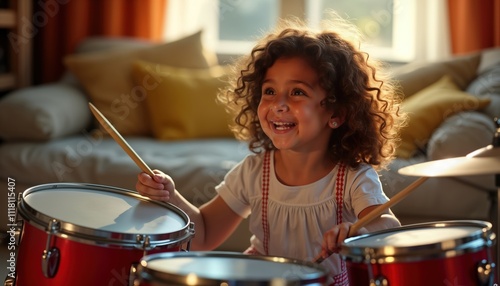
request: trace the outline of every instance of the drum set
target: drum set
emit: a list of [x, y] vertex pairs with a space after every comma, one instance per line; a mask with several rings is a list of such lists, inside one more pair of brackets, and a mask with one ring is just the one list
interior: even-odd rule
[[[4, 285], [28, 286], [101, 285], [157, 286], [176, 285], [327, 285], [327, 273], [320, 264], [278, 257], [253, 256], [229, 252], [190, 252], [190, 243], [195, 231], [194, 225], [183, 211], [172, 204], [155, 201], [139, 195], [133, 191], [113, 187], [91, 184], [60, 183], [40, 185], [30, 188], [20, 194], [18, 204], [18, 221], [21, 226], [18, 238], [17, 277], [13, 279], [8, 277]], [[498, 206], [496, 206], [497, 217], [492, 219], [495, 225], [489, 222], [473, 220], [442, 221], [409, 225], [349, 238], [344, 241], [340, 253], [347, 266], [350, 285], [497, 285], [499, 275], [495, 262], [499, 261], [496, 249], [496, 232], [498, 228]], [[500, 174], [500, 150], [489, 145], [464, 157], [433, 161], [403, 168], [398, 172], [408, 175], [428, 177], [488, 174]]]
[[[309, 262], [280, 257], [246, 255], [232, 252], [190, 252], [190, 244], [195, 232], [195, 226], [184, 212], [172, 204], [152, 200], [132, 191], [113, 187], [91, 184], [60, 183], [40, 185], [28, 189], [19, 195], [17, 213], [17, 274], [15, 278], [8, 276], [3, 286], [78, 286], [101, 285], [155, 286], [190, 285], [239, 286], [328, 285], [328, 273], [316, 260]], [[499, 270], [500, 255], [497, 250], [496, 237], [500, 220], [500, 127], [494, 137], [493, 144], [462, 157], [427, 162], [402, 168], [399, 173], [423, 178], [495, 174], [498, 188], [493, 223], [475, 220], [442, 221], [409, 225], [348, 238], [342, 243], [340, 255], [346, 264], [350, 285], [451, 285], [498, 285], [500, 277]], [[103, 125], [143, 171], [153, 173], [98, 110], [91, 106], [93, 112]]]

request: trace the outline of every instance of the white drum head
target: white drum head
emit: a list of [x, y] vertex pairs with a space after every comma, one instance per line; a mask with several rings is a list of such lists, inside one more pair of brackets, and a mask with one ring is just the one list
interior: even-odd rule
[[113, 232], [151, 234], [169, 233], [177, 231], [185, 227], [186, 221], [178, 214], [162, 206], [151, 202], [138, 200], [138, 199], [124, 194], [107, 192], [89, 189], [77, 189], [65, 187], [55, 189], [42, 191], [29, 194], [25, 197], [25, 201], [33, 208], [46, 215], [62, 221], [89, 228]]
[[449, 241], [453, 241], [467, 237], [479, 230], [477, 227], [465, 226], [462, 227], [458, 226], [450, 226], [452, 227], [440, 228], [434, 228], [428, 227], [417, 229], [403, 230], [399, 231], [396, 229], [392, 232], [383, 233], [371, 236], [368, 236], [361, 239], [351, 241], [346, 244], [352, 247], [366, 247], [377, 248], [389, 246], [396, 247], [412, 247], [433, 244]]
[[70, 239], [90, 241], [91, 243], [129, 245], [137, 248], [143, 241], [145, 249], [153, 245], [180, 244], [191, 237], [194, 231], [187, 215], [180, 209], [170, 204], [155, 201], [139, 195], [135, 192], [128, 190], [98, 185], [62, 183], [36, 186], [25, 191], [19, 204], [19, 213], [25, 220], [41, 229], [46, 230], [49, 224], [57, 223], [56, 235], [67, 235]]
[[[139, 271], [139, 275], [148, 273], [147, 277], [157, 277], [152, 280], [156, 282], [173, 283], [192, 283], [179, 285], [213, 285], [211, 284], [203, 284], [209, 281], [218, 282], [260, 282], [273, 281], [278, 282], [299, 281], [305, 283], [299, 285], [323, 285], [318, 283], [326, 278], [326, 273], [323, 269], [316, 265], [309, 263], [277, 257], [252, 256], [239, 253], [211, 252], [167, 253], [156, 254], [144, 257], [141, 261]], [[272, 285], [270, 284], [257, 284], [260, 285]], [[278, 285], [288, 285], [286, 284], [275, 284]]]

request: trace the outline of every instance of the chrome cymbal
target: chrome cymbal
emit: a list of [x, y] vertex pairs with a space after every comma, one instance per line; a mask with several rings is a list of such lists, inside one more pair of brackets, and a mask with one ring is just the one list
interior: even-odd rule
[[494, 147], [490, 145], [472, 152], [463, 157], [459, 157], [432, 161], [430, 161], [401, 168], [398, 172], [403, 175], [426, 177], [441, 177], [464, 176], [481, 175], [496, 174], [500, 174], [500, 147]]
[[500, 157], [500, 147], [493, 147], [492, 145], [488, 145], [487, 147], [481, 148], [470, 153], [465, 156], [467, 157]]

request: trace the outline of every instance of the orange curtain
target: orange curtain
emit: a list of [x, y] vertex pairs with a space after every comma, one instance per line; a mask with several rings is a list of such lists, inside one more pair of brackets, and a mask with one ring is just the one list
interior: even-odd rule
[[500, 0], [448, 0], [451, 40], [452, 50], [453, 54], [463, 54], [472, 52], [487, 48], [500, 46]]
[[34, 84], [46, 83], [59, 80], [65, 69], [62, 62], [64, 56], [73, 53], [80, 41], [89, 36], [120, 36], [135, 37], [155, 41], [161, 41], [167, 0], [44, 0], [34, 1], [33, 14], [33, 25], [35, 29], [34, 44]]

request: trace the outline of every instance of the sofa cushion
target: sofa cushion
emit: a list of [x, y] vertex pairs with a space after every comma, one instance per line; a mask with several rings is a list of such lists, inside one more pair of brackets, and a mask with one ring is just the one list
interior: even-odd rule
[[44, 141], [62, 137], [80, 132], [89, 126], [91, 119], [90, 111], [87, 107], [87, 100], [84, 94], [79, 90], [67, 84], [57, 83], [19, 89], [10, 93], [0, 100], [0, 137], [5, 140], [10, 141], [16, 140], [39, 141]]
[[487, 49], [481, 51], [481, 59], [480, 64], [478, 68], [477, 73], [480, 74], [491, 68], [492, 66], [500, 64], [500, 47], [496, 47]]
[[450, 76], [446, 75], [439, 80], [403, 101], [402, 106], [402, 110], [408, 113], [409, 119], [408, 125], [401, 130], [401, 144], [396, 151], [396, 155], [401, 158], [409, 158], [413, 156], [418, 149], [425, 149], [425, 146], [434, 131], [447, 117], [464, 110], [475, 110], [485, 108], [491, 101], [486, 98], [478, 98], [470, 94], [463, 91], [455, 84]]
[[114, 49], [97, 52], [71, 55], [65, 58], [65, 63], [68, 68], [78, 79], [89, 94], [91, 101], [108, 119], [122, 135], [151, 135], [149, 125], [146, 119], [146, 109], [144, 101], [145, 97], [134, 86], [131, 73], [132, 63], [139, 59], [181, 67], [198, 68], [204, 68], [216, 63], [215, 55], [204, 50], [201, 41], [201, 31], [176, 41], [158, 45], [154, 45], [144, 48], [136, 48]]
[[493, 120], [483, 113], [475, 111], [469, 111], [456, 114], [446, 119], [435, 131], [430, 138], [427, 149], [427, 158], [430, 160], [438, 160], [448, 158], [464, 156], [471, 152], [491, 144], [495, 130]]
[[154, 137], [163, 140], [171, 140], [201, 138], [232, 137], [229, 127], [230, 117], [222, 105], [216, 102], [217, 93], [225, 86], [224, 78], [227, 73], [225, 68], [221, 66], [215, 66], [204, 69], [192, 69], [180, 68], [141, 61], [137, 61], [133, 68], [134, 79], [137, 86], [142, 86], [147, 94], [146, 103]]
[[495, 117], [500, 117], [500, 63], [495, 64], [480, 74], [478, 76], [467, 88], [466, 91], [477, 96], [481, 98], [489, 98], [492, 103], [485, 108], [484, 113], [486, 114], [492, 119]]
[[398, 81], [401, 86], [402, 91], [405, 97], [409, 97], [438, 80], [445, 75], [449, 75], [460, 89], [464, 90], [468, 85], [476, 76], [476, 72], [481, 60], [480, 54], [476, 53], [470, 55], [458, 57], [449, 60], [431, 63], [425, 62], [419, 62], [411, 63], [394, 69], [394, 78]]

